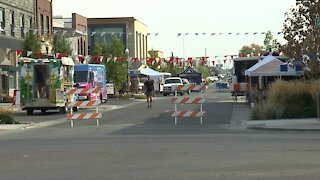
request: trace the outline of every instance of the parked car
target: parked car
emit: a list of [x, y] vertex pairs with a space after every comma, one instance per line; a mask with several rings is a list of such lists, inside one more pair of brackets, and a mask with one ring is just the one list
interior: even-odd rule
[[210, 76], [208, 77], [207, 77], [210, 82], [215, 82], [219, 80], [220, 79], [216, 76]]
[[[175, 92], [172, 87], [175, 85], [182, 85], [184, 84], [182, 78], [178, 77], [169, 77], [171, 78], [166, 78], [163, 86], [163, 95], [166, 96], [170, 94], [174, 94]], [[185, 93], [182, 91], [178, 91], [179, 94], [182, 95]]]

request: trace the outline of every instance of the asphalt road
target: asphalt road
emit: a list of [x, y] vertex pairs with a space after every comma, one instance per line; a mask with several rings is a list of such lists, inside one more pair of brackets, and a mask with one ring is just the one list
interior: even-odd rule
[[[272, 131], [248, 130], [241, 127], [235, 128], [230, 126], [233, 117], [232, 113], [235, 107], [228, 93], [217, 92], [211, 88], [203, 95], [208, 99], [203, 109], [208, 111], [208, 116], [204, 120], [204, 124], [200, 127], [198, 119], [180, 119], [176, 127], [170, 113], [173, 109], [173, 105], [169, 102], [171, 97], [157, 97], [152, 109], [147, 109], [145, 101], [136, 101], [130, 104], [126, 103], [119, 105], [120, 109], [114, 110], [105, 110], [104, 114], [99, 127], [95, 127], [95, 122], [88, 120], [75, 122], [75, 128], [70, 128], [69, 122], [64, 121], [52, 126], [40, 128], [36, 128], [0, 135], [0, 179], [184, 179], [306, 179], [320, 179], [320, 145], [318, 132], [306, 131]], [[190, 109], [199, 107], [186, 105], [178, 108]], [[60, 119], [61, 115], [44, 115], [46, 117], [56, 116]], [[192, 93], [191, 96], [198, 96], [200, 93]], [[43, 115], [36, 115], [31, 117], [41, 117]]]

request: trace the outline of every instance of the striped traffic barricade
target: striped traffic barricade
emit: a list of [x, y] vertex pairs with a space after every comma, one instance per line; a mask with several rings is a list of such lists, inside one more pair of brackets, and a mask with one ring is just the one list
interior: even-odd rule
[[[175, 125], [177, 125], [178, 116], [179, 117], [184, 117], [193, 118], [195, 117], [200, 118], [200, 123], [202, 126], [203, 122], [203, 117], [207, 116], [205, 111], [203, 111], [203, 105], [206, 101], [205, 97], [204, 99], [203, 96], [203, 92], [206, 88], [206, 86], [205, 85], [201, 85], [185, 84], [187, 85], [183, 85], [173, 86], [173, 90], [175, 91], [175, 97], [170, 101], [175, 105], [175, 109], [172, 115], [175, 119]], [[200, 104], [200, 111], [178, 111], [178, 104], [182, 104], [180, 105], [187, 104]], [[200, 97], [177, 97], [177, 91], [192, 91], [190, 90], [196, 91], [200, 91]]]
[[[67, 103], [67, 107], [70, 108], [70, 114], [67, 115], [67, 120], [70, 120], [72, 128], [74, 125], [73, 120], [95, 119], [96, 119], [96, 123], [98, 127], [99, 125], [99, 119], [103, 118], [102, 117], [102, 113], [99, 112], [99, 108], [97, 108], [101, 105], [101, 101], [100, 99], [96, 99], [94, 100], [77, 101], [69, 102]], [[68, 95], [80, 94], [93, 93], [100, 93], [100, 88], [82, 88], [78, 89], [73, 89], [69, 90]], [[86, 108], [94, 107], [96, 108], [96, 112], [92, 113], [79, 113], [73, 114], [73, 107], [77, 107]]]

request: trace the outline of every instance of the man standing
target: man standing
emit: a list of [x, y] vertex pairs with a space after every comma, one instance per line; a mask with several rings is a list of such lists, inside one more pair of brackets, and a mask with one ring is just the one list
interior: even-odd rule
[[153, 107], [152, 106], [152, 98], [154, 94], [154, 81], [150, 79], [150, 76], [146, 77], [149, 79], [146, 81], [145, 80], [144, 86], [145, 94], [147, 98], [148, 109], [149, 108]]

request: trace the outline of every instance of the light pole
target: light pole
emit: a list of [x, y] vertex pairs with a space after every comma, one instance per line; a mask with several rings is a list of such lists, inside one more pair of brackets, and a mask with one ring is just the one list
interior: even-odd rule
[[127, 55], [126, 64], [126, 75], [127, 73], [126, 78], [126, 86], [128, 89], [129, 91], [129, 50], [127, 47], [125, 50], [125, 54]]

